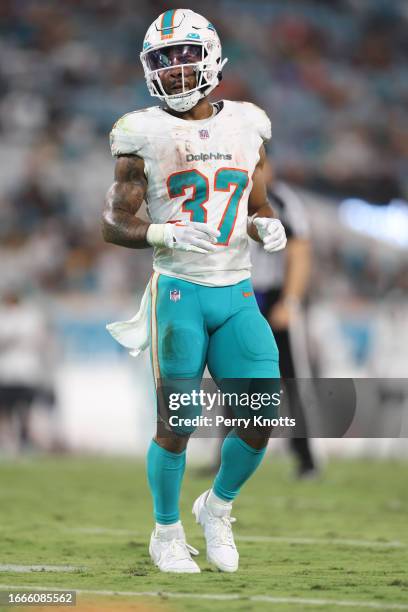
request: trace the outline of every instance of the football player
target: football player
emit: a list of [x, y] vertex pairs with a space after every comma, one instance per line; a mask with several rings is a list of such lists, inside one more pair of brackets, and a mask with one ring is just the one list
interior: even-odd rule
[[[279, 377], [278, 352], [270, 327], [259, 311], [251, 283], [248, 235], [261, 242], [268, 253], [283, 249], [286, 243], [285, 232], [267, 199], [263, 173], [265, 154], [263, 142], [271, 137], [271, 124], [264, 111], [250, 103], [224, 100], [211, 105], [208, 96], [220, 82], [224, 65], [219, 38], [213, 25], [192, 10], [178, 9], [164, 12], [150, 25], [144, 40], [141, 58], [149, 92], [161, 102], [156, 106], [128, 113], [116, 122], [111, 133], [111, 149], [116, 161], [114, 182], [108, 192], [103, 217], [103, 234], [107, 242], [134, 249], [154, 247], [153, 273], [138, 313], [132, 321], [108, 325], [111, 334], [135, 353], [149, 345], [156, 384], [161, 380], [190, 381], [195, 389], [206, 365], [214, 379], [275, 379]], [[201, 571], [190, 555], [197, 552], [188, 545], [179, 516], [179, 497], [185, 466], [186, 447], [192, 430], [159, 427], [147, 453], [147, 474], [153, 500], [156, 525], [151, 537], [149, 551], [154, 564], [164, 572], [195, 573]], [[233, 431], [223, 442], [221, 466], [211, 489], [202, 493], [194, 503], [192, 512], [203, 528], [209, 562], [223, 572], [237, 571], [239, 556], [233, 539], [231, 513], [232, 503], [243, 485], [257, 469], [265, 453], [269, 433], [258, 436]], [[137, 216], [144, 200], [147, 205], [150, 223]]]

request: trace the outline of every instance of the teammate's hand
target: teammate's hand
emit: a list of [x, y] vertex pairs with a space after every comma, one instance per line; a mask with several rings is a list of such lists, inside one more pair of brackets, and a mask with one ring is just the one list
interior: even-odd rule
[[258, 234], [262, 241], [266, 252], [270, 253], [281, 250], [286, 247], [287, 240], [285, 230], [282, 224], [279, 220], [274, 218], [258, 217], [253, 222], [257, 229]]
[[165, 246], [174, 250], [191, 251], [204, 254], [216, 251], [217, 247], [215, 245], [220, 234], [220, 232], [205, 223], [189, 221], [181, 221], [174, 223], [169, 223], [165, 224], [164, 241]]

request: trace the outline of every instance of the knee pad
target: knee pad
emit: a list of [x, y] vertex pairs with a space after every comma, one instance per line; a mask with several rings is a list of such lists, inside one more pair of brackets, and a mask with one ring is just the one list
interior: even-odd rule
[[163, 376], [168, 377], [182, 377], [189, 378], [199, 374], [203, 368], [205, 341], [203, 333], [199, 333], [195, 328], [176, 323], [167, 325], [160, 334], [159, 355], [160, 368]]
[[172, 431], [180, 436], [187, 436], [193, 434], [199, 425], [199, 421], [202, 410], [201, 406], [191, 406], [189, 407], [184, 407], [183, 409], [173, 413], [169, 418], [172, 419], [169, 423]]
[[[164, 384], [158, 391], [158, 398], [161, 402], [158, 407], [161, 422], [165, 424], [165, 429], [173, 432], [180, 436], [191, 435], [200, 424], [200, 418], [202, 410], [201, 404], [197, 395], [193, 397], [193, 391], [199, 393], [201, 380], [192, 378], [194, 379], [165, 379]], [[186, 401], [187, 395], [191, 398], [190, 402]]]
[[266, 360], [279, 361], [279, 354], [276, 342], [268, 323], [259, 311], [255, 309], [249, 309], [240, 312], [235, 315], [232, 320], [233, 328], [233, 332], [244, 356], [249, 359], [259, 361]]

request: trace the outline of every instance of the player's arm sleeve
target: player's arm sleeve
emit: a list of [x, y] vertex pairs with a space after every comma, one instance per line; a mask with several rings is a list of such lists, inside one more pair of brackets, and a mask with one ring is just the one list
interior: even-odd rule
[[139, 129], [130, 115], [125, 115], [115, 123], [110, 134], [110, 146], [112, 155], [115, 157], [122, 155], [140, 155], [143, 145], [144, 138], [139, 125]]
[[247, 103], [247, 115], [252, 125], [255, 129], [264, 142], [268, 141], [271, 137], [272, 133], [271, 122], [265, 111], [256, 105], [251, 103]]

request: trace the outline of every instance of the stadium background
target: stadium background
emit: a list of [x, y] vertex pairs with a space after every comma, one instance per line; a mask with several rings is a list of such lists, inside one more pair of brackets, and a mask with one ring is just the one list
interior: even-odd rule
[[[175, 3], [99, 0], [21, 1], [3, 0], [0, 6], [0, 210], [1, 304], [0, 386], [14, 376], [19, 382], [40, 388], [31, 417], [31, 443], [41, 449], [143, 454], [154, 426], [152, 385], [147, 355], [133, 361], [105, 332], [106, 322], [133, 315], [151, 269], [151, 252], [128, 250], [103, 244], [99, 226], [104, 194], [112, 179], [113, 165], [107, 138], [114, 121], [127, 111], [155, 104], [148, 94], [138, 56], [145, 30], [155, 17]], [[224, 56], [230, 58], [215, 99], [251, 100], [265, 109], [273, 121], [272, 155], [278, 176], [293, 185], [305, 199], [312, 230], [314, 265], [306, 312], [306, 324], [313, 374], [324, 377], [405, 377], [408, 358], [408, 80], [407, 3], [403, 0], [346, 0], [287, 2], [228, 1], [200, 3], [193, 0], [188, 5], [214, 22], [221, 38]], [[394, 455], [407, 454], [405, 440], [315, 440], [319, 453]], [[17, 451], [10, 431], [0, 428], [1, 452], [11, 455]], [[207, 456], [198, 440], [192, 454], [203, 462]]]

